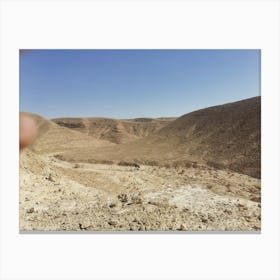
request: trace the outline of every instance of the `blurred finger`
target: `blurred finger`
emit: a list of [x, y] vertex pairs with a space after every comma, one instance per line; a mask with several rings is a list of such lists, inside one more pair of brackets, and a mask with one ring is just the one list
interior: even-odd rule
[[31, 117], [24, 113], [20, 113], [19, 124], [19, 125], [20, 149], [26, 147], [32, 143], [36, 135], [36, 125], [34, 121]]

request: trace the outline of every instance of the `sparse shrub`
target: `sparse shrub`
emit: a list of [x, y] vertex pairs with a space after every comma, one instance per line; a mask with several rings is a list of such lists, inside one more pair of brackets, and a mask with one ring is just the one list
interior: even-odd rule
[[192, 167], [192, 163], [190, 162], [185, 162], [183, 166], [186, 168], [188, 168]]
[[62, 156], [64, 155], [58, 154], [54, 155], [55, 158], [63, 161], [66, 159]]
[[122, 161], [118, 162], [118, 165], [121, 166], [130, 166], [130, 164], [129, 163], [124, 161]]
[[109, 160], [104, 160], [92, 159], [88, 159], [87, 161], [88, 163], [99, 164], [106, 164], [110, 165], [114, 164], [114, 162]]
[[88, 163], [97, 163], [95, 159], [88, 159], [88, 161], [87, 159]]
[[82, 123], [72, 123], [68, 122], [58, 121], [57, 124], [64, 127], [73, 128], [83, 128], [86, 126]]
[[75, 163], [73, 167], [74, 168], [80, 168], [81, 167], [80, 164], [76, 163]]
[[134, 167], [138, 169], [141, 167], [136, 163], [134, 163], [123, 161], [121, 161], [117, 164], [120, 166], [129, 166]]
[[123, 194], [119, 194], [117, 197], [122, 203], [126, 203], [128, 200], [127, 194], [121, 193]]
[[151, 160], [147, 160], [146, 159], [145, 164], [151, 166], [155, 166], [159, 165], [157, 161]]
[[166, 168], [170, 168], [172, 166], [168, 163], [165, 163], [163, 166]]
[[108, 160], [98, 160], [95, 162], [102, 164], [106, 164], [111, 165], [115, 162]]

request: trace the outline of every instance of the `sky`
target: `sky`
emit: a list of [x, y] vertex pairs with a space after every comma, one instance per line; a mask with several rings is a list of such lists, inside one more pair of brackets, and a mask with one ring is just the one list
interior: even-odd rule
[[195, 110], [236, 101], [260, 95], [260, 50], [20, 50], [20, 111], [35, 113], [49, 119], [59, 117], [104, 117], [122, 119], [145, 117], [177, 117]]

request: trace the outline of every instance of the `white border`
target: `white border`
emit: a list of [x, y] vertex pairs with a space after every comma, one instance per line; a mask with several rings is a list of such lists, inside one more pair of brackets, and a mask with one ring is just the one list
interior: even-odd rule
[[[2, 0], [1, 5], [1, 152], [1, 269], [1, 279], [163, 279], [279, 279], [279, 221], [279, 113], [279, 2], [267, 0], [261, 1], [115, 1], [48, 1]], [[262, 50], [262, 218], [262, 234], [254, 235], [101, 235], [20, 235], [18, 229], [18, 54], [20, 48], [173, 48], [185, 48], [189, 49], [204, 48], [246, 48]]]

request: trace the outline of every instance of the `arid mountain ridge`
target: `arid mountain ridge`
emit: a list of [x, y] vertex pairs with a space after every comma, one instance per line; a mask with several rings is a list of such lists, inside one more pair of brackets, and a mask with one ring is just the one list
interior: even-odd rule
[[106, 118], [59, 118], [51, 120], [61, 126], [73, 129], [73, 130], [81, 132], [98, 139], [108, 140], [109, 141], [116, 144], [125, 143], [139, 139], [147, 136], [159, 130], [175, 119], [176, 118], [161, 118], [157, 119], [147, 118], [139, 118], [135, 119], [121, 120]]
[[176, 119], [168, 118], [153, 119], [147, 118], [127, 120], [119, 120], [104, 118], [62, 118], [51, 120], [47, 120], [37, 116], [36, 117], [39, 128], [38, 138], [31, 148], [38, 153], [56, 153], [63, 159], [71, 162], [106, 162], [117, 163], [121, 161], [158, 165], [173, 165], [202, 164], [222, 169], [228, 169], [259, 178], [261, 173], [261, 100], [259, 96], [232, 103], [207, 108], [186, 114]]
[[129, 120], [116, 120], [105, 118], [68, 118], [49, 120], [37, 115], [31, 115], [36, 121], [38, 128], [37, 137], [33, 145], [20, 151], [20, 195], [19, 204], [20, 230], [59, 231], [192, 231], [261, 231], [261, 182], [260, 177], [261, 127], [260, 118], [261, 100], [259, 96], [237, 102], [212, 107], [190, 113], [175, 119], [154, 119], [144, 118]]

